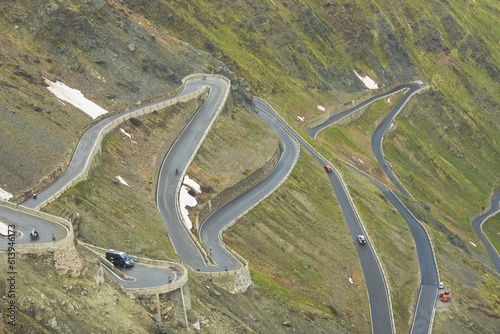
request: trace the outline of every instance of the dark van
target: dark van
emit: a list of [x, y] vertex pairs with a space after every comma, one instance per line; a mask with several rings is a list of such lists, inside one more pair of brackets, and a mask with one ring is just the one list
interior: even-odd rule
[[133, 266], [133, 261], [129, 255], [127, 253], [114, 250], [110, 249], [112, 250], [107, 251], [106, 254], [106, 259], [108, 260], [116, 266], [121, 266], [126, 267]]

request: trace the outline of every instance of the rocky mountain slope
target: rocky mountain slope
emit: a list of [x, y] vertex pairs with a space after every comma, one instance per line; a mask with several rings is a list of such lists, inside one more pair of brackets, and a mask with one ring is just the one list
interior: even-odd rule
[[[179, 86], [182, 77], [193, 72], [215, 72], [227, 75], [233, 82], [233, 96], [237, 104], [233, 117], [220, 122], [223, 130], [234, 120], [240, 127], [250, 123], [246, 117], [240, 117], [252, 94], [265, 97], [299, 132], [303, 124], [325, 113], [316, 106], [338, 107], [368, 93], [354, 72], [372, 78], [382, 90], [401, 82], [418, 81], [433, 86], [428, 92], [411, 100], [384, 141], [385, 153], [397, 174], [415, 198], [407, 203], [425, 224], [433, 242], [441, 278], [455, 290], [451, 304], [438, 304], [434, 333], [498, 333], [497, 319], [500, 315], [499, 282], [479, 266], [477, 259], [488, 264], [487, 256], [470, 228], [469, 217], [487, 203], [490, 192], [499, 187], [500, 153], [500, 4], [485, 0], [404, 1], [400, 0], [287, 1], [212, 1], [194, 0], [180, 1], [100, 0], [42, 1], [26, 0], [0, 3], [0, 188], [19, 198], [61, 173], [80, 135], [95, 121], [71, 105], [61, 103], [47, 90], [44, 78], [61, 81], [113, 113], [164, 95]], [[277, 192], [227, 232], [225, 242], [249, 260], [255, 285], [243, 298], [252, 311], [245, 313], [237, 296], [216, 297], [205, 290], [208, 283], [196, 279], [192, 284], [197, 315], [213, 324], [212, 332], [283, 332], [295, 329], [304, 331], [369, 332], [369, 314], [363, 290], [363, 278], [351, 243], [344, 243], [349, 234], [332, 194], [323, 185], [322, 170], [303, 154], [289, 181]], [[418, 268], [411, 237], [400, 218], [367, 182], [338, 165], [348, 182], [349, 189], [370, 233], [376, 238], [379, 255], [388, 273], [397, 331], [408, 332], [418, 285]], [[382, 116], [395, 101], [373, 105], [361, 119], [347, 127], [333, 126], [311, 142], [329, 158], [337, 157], [354, 164], [382, 182], [386, 181], [366, 149], [375, 115]], [[209, 189], [241, 178], [246, 169], [228, 178], [217, 174], [221, 167], [206, 157], [216, 150], [226, 157], [252, 139], [251, 135], [225, 146], [221, 143], [237, 137], [213, 133], [189, 172]], [[81, 237], [90, 242], [94, 222], [93, 204], [78, 194], [90, 185], [83, 182], [50, 210], [63, 215], [80, 209], [87, 225], [80, 227]], [[175, 259], [168, 242], [155, 240], [155, 245], [137, 243], [137, 255]], [[34, 307], [25, 309], [24, 324], [46, 331], [55, 331], [51, 313], [37, 316]], [[139, 331], [169, 331], [176, 327], [155, 327], [151, 321], [142, 319], [131, 324]], [[118, 297], [124, 311], [146, 317], [132, 300]], [[112, 160], [119, 157], [112, 154], [95, 176], [109, 181]], [[83, 297], [76, 305], [88, 315], [101, 310]], [[141, 222], [126, 205], [121, 209], [123, 222]], [[54, 311], [60, 328], [78, 319], [64, 316]], [[63, 301], [73, 293], [53, 290], [50, 298]], [[148, 193], [147, 181], [140, 176], [138, 191]], [[85, 279], [91, 279], [97, 269], [89, 265]], [[108, 303], [119, 293], [109, 286]], [[36, 264], [38, 259], [26, 259], [26, 268]], [[116, 142], [111, 138], [107, 143], [112, 152]], [[252, 153], [263, 159], [266, 153], [257, 150]], [[147, 209], [155, 206], [146, 194]], [[321, 252], [309, 245], [325, 245]], [[49, 275], [55, 275], [48, 266], [43, 269]], [[40, 288], [48, 283], [40, 276]], [[257, 139], [267, 142], [268, 133]], [[253, 157], [238, 157], [243, 163]], [[137, 231], [147, 240], [147, 231]], [[26, 284], [35, 285], [37, 280], [29, 279]], [[259, 303], [270, 312], [260, 312]]]

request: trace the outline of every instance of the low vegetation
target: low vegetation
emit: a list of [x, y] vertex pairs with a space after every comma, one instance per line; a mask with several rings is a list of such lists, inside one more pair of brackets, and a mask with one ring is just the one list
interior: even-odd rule
[[[310, 315], [312, 321], [316, 317], [328, 317], [341, 323], [352, 330], [364, 332], [370, 331], [367, 325], [369, 314], [364, 280], [353, 242], [339, 206], [335, 199], [331, 186], [322, 167], [306, 153], [302, 153], [296, 166], [290, 177], [280, 188], [261, 204], [242, 218], [224, 234], [224, 240], [233, 249], [249, 261], [254, 283], [293, 309]], [[353, 279], [353, 284], [349, 283], [349, 278]]]
[[[324, 113], [317, 106], [331, 107], [346, 103], [365, 94], [365, 88], [352, 71], [369, 76], [384, 88], [416, 80], [432, 85], [432, 89], [411, 99], [384, 140], [384, 152], [396, 174], [415, 199], [406, 203], [429, 230], [442, 280], [452, 288], [451, 303], [438, 304], [433, 333], [497, 333], [500, 308], [498, 280], [482, 269], [476, 258], [488, 259], [486, 253], [470, 227], [470, 216], [488, 202], [491, 191], [499, 186], [500, 62], [500, 4], [488, 0], [406, 1], [398, 0], [284, 1], [137, 1], [19, 1], [0, 4], [0, 142], [0, 187], [18, 195], [61, 173], [79, 135], [93, 122], [81, 112], [50, 97], [40, 76], [61, 80], [111, 111], [118, 111], [178, 87], [182, 77], [193, 72], [212, 72], [229, 75], [234, 88], [249, 87], [252, 94], [264, 97], [296, 129], [304, 124], [297, 115], [308, 121]], [[195, 281], [193, 298], [196, 309], [217, 308], [203, 316], [232, 324], [219, 331], [234, 329], [262, 331], [264, 327], [276, 332], [289, 329], [281, 323], [297, 318], [294, 329], [311, 332], [334, 328], [336, 332], [369, 332], [369, 317], [362, 276], [351, 239], [320, 166], [304, 153], [286, 184], [228, 231], [224, 238], [230, 246], [249, 260], [256, 287], [241, 299], [255, 302], [247, 318], [239, 298], [225, 295], [224, 300], [205, 299], [207, 282]], [[162, 259], [177, 259], [152, 199], [154, 163], [158, 148], [171, 142], [174, 131], [194, 109], [187, 106], [137, 122], [127, 122], [122, 126], [140, 144], [134, 144], [118, 130], [105, 139], [101, 164], [89, 179], [70, 189], [45, 210], [64, 217], [81, 214], [76, 231], [80, 239], [103, 247], [128, 248], [131, 253]], [[342, 173], [388, 276], [398, 331], [408, 331], [417, 281], [418, 268], [409, 233], [400, 218], [369, 183], [335, 163]], [[215, 127], [188, 173], [215, 193], [248, 174], [267, 157], [277, 138], [251, 119], [240, 104]], [[312, 142], [329, 160], [344, 159], [382, 182], [388, 182], [370, 153], [369, 136], [376, 122], [399, 97], [375, 102], [361, 118], [346, 126], [331, 126]], [[485, 232], [499, 251], [498, 215], [484, 223]], [[264, 300], [270, 312], [260, 314], [255, 305]], [[25, 323], [32, 323], [37, 315], [27, 313]], [[129, 183], [130, 188], [117, 181], [118, 174]], [[40, 287], [47, 284], [40, 276]]]

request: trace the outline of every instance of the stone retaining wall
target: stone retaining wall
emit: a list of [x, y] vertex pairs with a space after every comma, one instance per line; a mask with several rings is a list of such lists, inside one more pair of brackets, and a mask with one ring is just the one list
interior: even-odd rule
[[228, 187], [212, 198], [202, 207], [197, 217], [197, 222], [201, 222], [201, 224], [215, 211], [227, 203], [240, 195], [261, 181], [274, 169], [278, 162], [283, 149], [281, 145], [280, 145], [272, 156], [259, 168], [243, 179], [232, 186]]
[[105, 126], [99, 134], [85, 165], [84, 170], [76, 177], [51, 197], [45, 201], [40, 203], [36, 208], [36, 210], [52, 202], [57, 198], [65, 191], [82, 180], [88, 179], [92, 169], [98, 165], [102, 146], [102, 141], [107, 134], [120, 124], [133, 117], [137, 117], [157, 110], [162, 109], [179, 102], [183, 102], [195, 98], [208, 89], [205, 87], [194, 92], [171, 100], [165, 101], [155, 104], [146, 106], [142, 108], [118, 118]]
[[[219, 75], [211, 75], [212, 77], [216, 77], [225, 80], [227, 83], [228, 87], [221, 103], [217, 107], [217, 109], [213, 118], [199, 142], [192, 155], [186, 165], [190, 166], [196, 154], [203, 143], [209, 131], [219, 114], [224, 111], [227, 111], [229, 107], [228, 104], [232, 101], [230, 97], [231, 88], [231, 84], [230, 80], [223, 76]], [[213, 264], [212, 259], [208, 255], [204, 247], [200, 244], [198, 240], [187, 228], [185, 223], [181, 226], [186, 229], [187, 234], [191, 239], [205, 259], [206, 263]], [[181, 210], [179, 201], [175, 201], [177, 215], [182, 222], [184, 218], [181, 212]], [[176, 194], [180, 194], [179, 193], [183, 183], [179, 182], [176, 189]], [[190, 78], [199, 76], [199, 74], [193, 74], [183, 79], [183, 81], [187, 80]], [[182, 174], [180, 175], [180, 179], [183, 179], [186, 171], [182, 171]]]
[[73, 239], [73, 242], [63, 249], [61, 247], [53, 252], [54, 263], [56, 270], [72, 271], [73, 273], [79, 272], [84, 268], [85, 264], [84, 258], [78, 248], [76, 239]]
[[192, 272], [192, 274], [206, 278], [211, 278], [213, 283], [225, 290], [232, 293], [240, 293], [245, 292], [252, 283], [251, 277], [248, 265], [246, 264], [241, 268], [236, 270], [217, 272]]
[[[145, 288], [125, 288], [126, 292], [132, 295], [143, 295], [167, 293], [179, 289], [187, 283], [188, 279], [188, 272], [186, 268], [180, 264], [175, 262], [169, 261], [156, 260], [130, 255], [134, 262], [138, 263], [147, 264], [162, 268], [167, 268], [172, 270], [176, 270], [182, 273], [181, 278], [177, 281], [157, 287]], [[125, 279], [129, 278], [107, 260], [105, 258], [105, 253], [107, 249], [81, 242], [81, 244], [98, 256], [101, 262], [103, 263], [111, 269], [121, 277]]]
[[75, 241], [72, 224], [68, 221], [60, 217], [54, 216], [50, 214], [31, 209], [26, 207], [17, 205], [13, 203], [0, 200], [0, 205], [22, 212], [51, 221], [58, 224], [65, 226], [68, 232], [67, 236], [63, 239], [47, 243], [20, 244], [16, 246], [16, 251], [23, 253], [43, 254], [49, 251], [62, 251], [67, 249], [73, 245]]
[[362, 96], [356, 99], [338, 106], [334, 107], [330, 109], [325, 113], [317, 118], [310, 121], [304, 124], [301, 128], [302, 130], [307, 131], [312, 128], [324, 123], [326, 121], [331, 117], [335, 115], [348, 110], [371, 98], [376, 95], [380, 94], [382, 92], [379, 90], [375, 91], [369, 91], [369, 93]]

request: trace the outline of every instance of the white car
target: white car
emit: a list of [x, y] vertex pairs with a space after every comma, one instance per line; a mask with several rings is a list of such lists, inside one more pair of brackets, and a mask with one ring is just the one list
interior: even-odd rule
[[358, 237], [357, 237], [360, 244], [366, 244], [366, 242], [367, 242], [365, 237], [363, 236], [365, 235], [358, 235]]
[[438, 288], [440, 289], [444, 289], [444, 283], [443, 282], [439, 282]]

